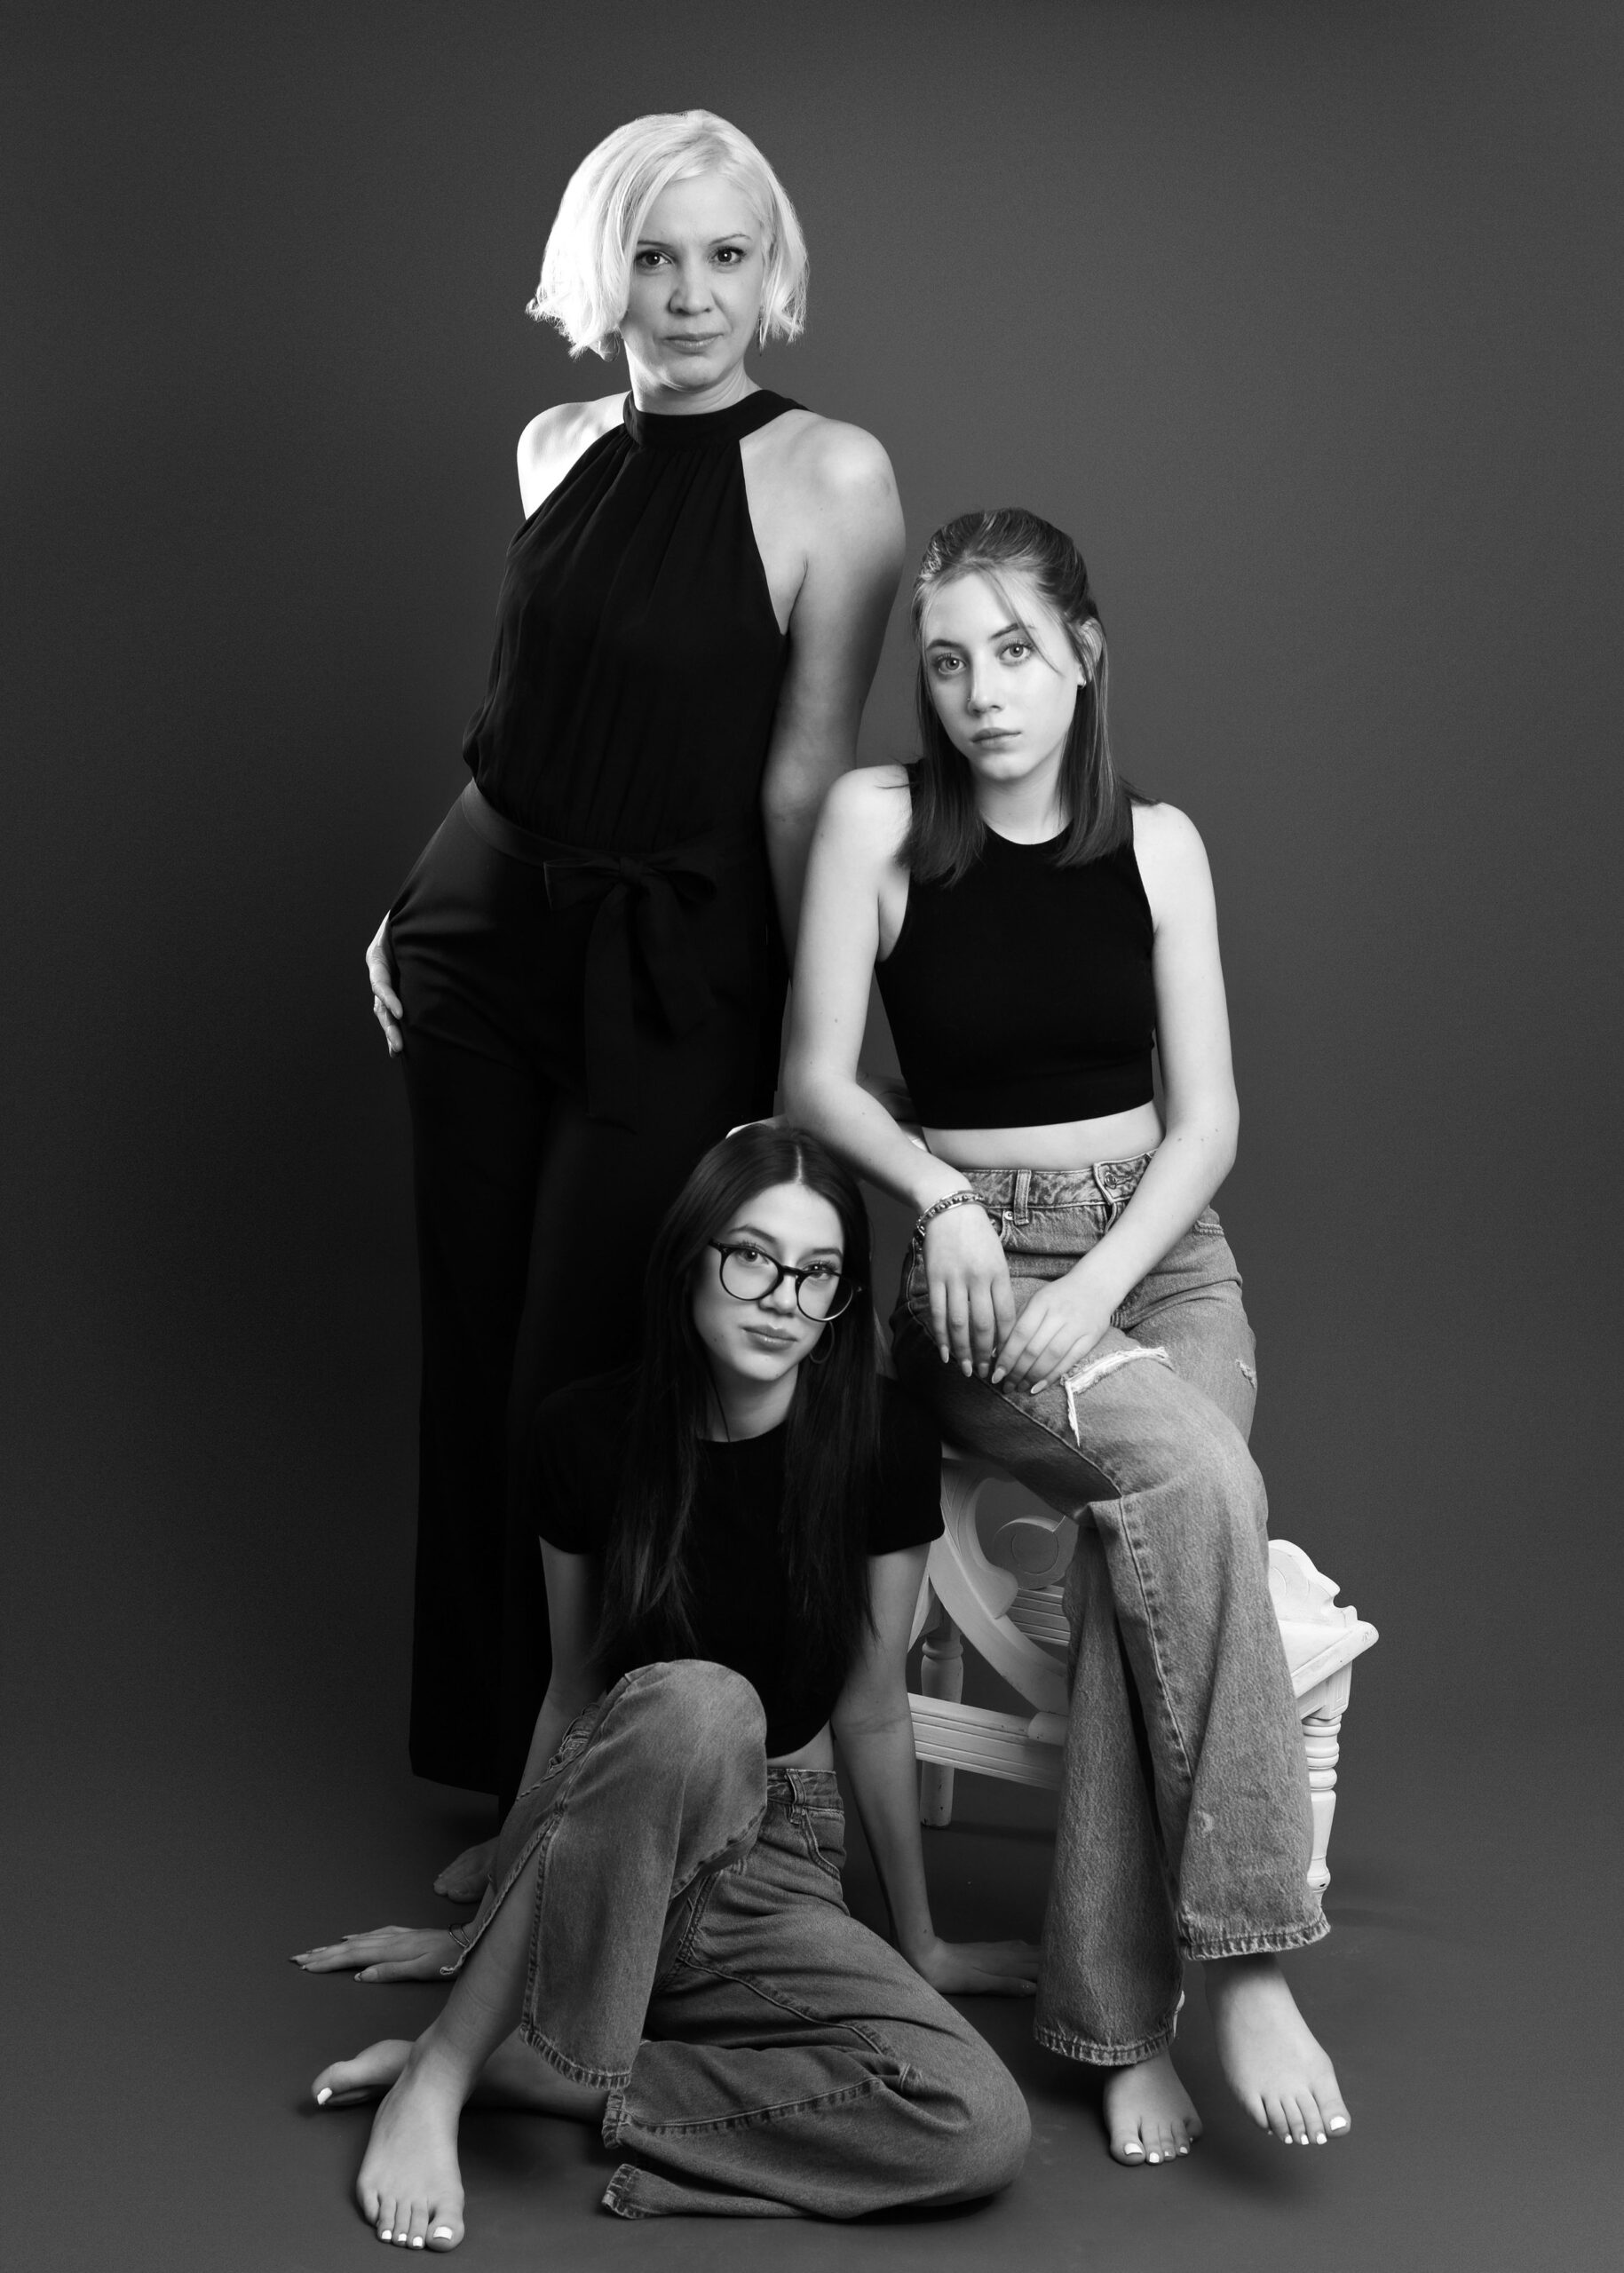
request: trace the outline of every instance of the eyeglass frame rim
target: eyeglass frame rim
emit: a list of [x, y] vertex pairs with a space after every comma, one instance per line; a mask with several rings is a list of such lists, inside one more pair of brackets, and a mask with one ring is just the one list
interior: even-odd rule
[[726, 1258], [757, 1244], [749, 1241], [726, 1242], [711, 1238], [706, 1244], [723, 1258], [718, 1271], [718, 1281], [729, 1298], [744, 1303], [759, 1302], [776, 1292], [787, 1276], [796, 1281], [795, 1300], [797, 1312], [811, 1323], [831, 1324], [852, 1306], [865, 1282], [860, 1274], [849, 1271], [843, 1265], [836, 1277], [851, 1287], [849, 1300], [837, 1311], [827, 1312], [820, 1319], [804, 1310], [801, 1301], [802, 1283], [822, 1265], [794, 1266], [786, 1264], [756, 1247], [763, 1261], [772, 1263], [777, 1274], [772, 1285], [756, 1295], [738, 1295], [726, 1286], [724, 1274]]

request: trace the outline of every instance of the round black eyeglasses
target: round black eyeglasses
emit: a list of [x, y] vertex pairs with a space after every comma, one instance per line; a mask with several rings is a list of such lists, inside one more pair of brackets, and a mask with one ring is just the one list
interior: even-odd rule
[[794, 1281], [797, 1309], [809, 1319], [825, 1323], [839, 1316], [850, 1306], [856, 1291], [856, 1280], [826, 1262], [801, 1267], [785, 1265], [751, 1244], [730, 1244], [713, 1240], [709, 1243], [720, 1255], [720, 1280], [725, 1292], [738, 1301], [758, 1301], [773, 1292], [786, 1277]]

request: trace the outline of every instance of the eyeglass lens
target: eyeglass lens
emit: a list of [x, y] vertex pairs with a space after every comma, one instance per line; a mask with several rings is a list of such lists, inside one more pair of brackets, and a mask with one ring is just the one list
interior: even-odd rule
[[[721, 1257], [721, 1279], [725, 1290], [739, 1300], [759, 1299], [770, 1292], [781, 1277], [794, 1277], [768, 1256], [727, 1249]], [[832, 1271], [816, 1269], [795, 1282], [797, 1306], [807, 1318], [824, 1320], [840, 1313], [852, 1301], [851, 1281]]]

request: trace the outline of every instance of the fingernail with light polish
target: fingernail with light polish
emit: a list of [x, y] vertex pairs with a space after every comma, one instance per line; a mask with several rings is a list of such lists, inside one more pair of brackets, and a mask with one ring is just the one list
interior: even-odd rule
[[332, 2095], [331, 2087], [323, 2087], [316, 2095], [316, 2103], [318, 2106], [324, 2105]]

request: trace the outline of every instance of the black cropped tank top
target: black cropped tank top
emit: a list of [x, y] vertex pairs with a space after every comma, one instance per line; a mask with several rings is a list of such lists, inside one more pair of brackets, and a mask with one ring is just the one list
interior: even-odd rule
[[982, 851], [968, 872], [954, 885], [911, 880], [904, 923], [892, 951], [877, 967], [877, 979], [914, 1110], [925, 1126], [949, 1129], [1026, 1127], [1094, 1118], [1130, 1109], [1153, 1099], [1152, 1051], [1155, 1035], [1152, 915], [1131, 844], [1081, 866], [1060, 867], [1053, 857], [1063, 837], [1028, 846], [986, 830]]
[[738, 443], [796, 404], [761, 389], [719, 411], [685, 416], [641, 413], [628, 396], [622, 424], [592, 443], [514, 536], [501, 586], [487, 693], [464, 734], [463, 755], [480, 792], [508, 821], [568, 844], [638, 856], [752, 820], [787, 656], [751, 522]]

